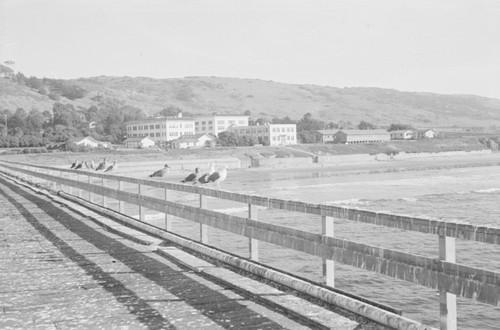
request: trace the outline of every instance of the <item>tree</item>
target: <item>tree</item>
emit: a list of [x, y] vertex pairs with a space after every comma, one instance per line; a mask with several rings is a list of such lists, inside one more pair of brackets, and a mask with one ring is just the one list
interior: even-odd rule
[[34, 133], [35, 132], [39, 132], [42, 128], [43, 125], [45, 121], [45, 117], [43, 115], [40, 111], [36, 109], [32, 109], [28, 115], [26, 119], [26, 123], [25, 126], [26, 132]]
[[305, 113], [303, 117], [297, 124], [297, 130], [298, 132], [305, 131], [315, 131], [323, 129], [325, 127], [325, 123], [319, 120], [317, 120], [313, 119], [311, 113]]
[[408, 124], [391, 124], [388, 130], [389, 131], [401, 130], [405, 130], [414, 129], [412, 125]]
[[177, 117], [179, 113], [182, 113], [182, 109], [179, 108], [172, 105], [169, 105], [169, 106], [163, 109], [158, 113], [160, 116], [169, 117]]
[[375, 125], [363, 120], [357, 125], [357, 128], [360, 130], [364, 130], [375, 129], [376, 127]]

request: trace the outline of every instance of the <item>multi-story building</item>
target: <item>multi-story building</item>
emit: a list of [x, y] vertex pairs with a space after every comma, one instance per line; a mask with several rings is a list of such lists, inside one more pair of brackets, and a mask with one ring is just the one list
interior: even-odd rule
[[180, 117], [164, 117], [149, 119], [127, 122], [126, 125], [126, 130], [127, 138], [140, 137], [148, 136], [155, 141], [156, 145], [163, 146], [169, 141], [174, 140], [184, 135], [190, 135], [195, 134], [195, 119], [189, 118], [184, 118]]
[[207, 133], [212, 134], [217, 137], [220, 132], [227, 131], [231, 127], [248, 126], [249, 117], [244, 115], [212, 114], [213, 115], [196, 117], [195, 120], [195, 133], [199, 134], [203, 133]]
[[230, 128], [230, 131], [239, 136], [245, 136], [255, 138], [260, 144], [273, 146], [274, 145], [286, 145], [297, 144], [297, 139], [296, 124], [265, 124], [263, 125], [248, 126], [234, 127]]

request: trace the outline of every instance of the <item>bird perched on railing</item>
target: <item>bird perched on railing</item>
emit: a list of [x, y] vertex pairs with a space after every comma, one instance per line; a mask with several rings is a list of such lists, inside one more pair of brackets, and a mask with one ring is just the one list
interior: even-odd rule
[[113, 164], [107, 168], [106, 169], [104, 172], [107, 172], [116, 170], [118, 167], [118, 165], [116, 161], [113, 161]]
[[71, 169], [75, 168], [78, 164], [78, 160], [75, 160], [72, 164], [70, 168]]
[[180, 181], [183, 183], [187, 183], [192, 182], [192, 184], [194, 184], [198, 183], [198, 180], [200, 176], [199, 167], [195, 168], [195, 172], [194, 172], [190, 174], [185, 178], [182, 180]]
[[85, 164], [86, 168], [91, 169], [95, 169], [95, 165], [93, 160], [89, 161], [91, 162], [86, 161]]
[[83, 161], [79, 161], [78, 163], [74, 168], [75, 170], [80, 169], [81, 169], [83, 165]]
[[220, 170], [211, 174], [208, 178], [207, 181], [207, 183], [213, 183], [216, 185], [217, 189], [220, 189], [220, 184], [226, 179], [227, 175], [227, 165], [223, 164], [221, 170]]
[[199, 183], [204, 184], [208, 183], [208, 177], [215, 172], [215, 166], [212, 162], [210, 165], [209, 171], [201, 176], [198, 180]]
[[151, 177], [163, 177], [170, 167], [168, 164], [165, 164], [164, 168], [160, 169], [161, 170], [156, 171], [150, 175], [148, 176]]
[[99, 163], [95, 170], [97, 171], [106, 169], [108, 166], [108, 164], [106, 158], [105, 159], [104, 157], [103, 162]]

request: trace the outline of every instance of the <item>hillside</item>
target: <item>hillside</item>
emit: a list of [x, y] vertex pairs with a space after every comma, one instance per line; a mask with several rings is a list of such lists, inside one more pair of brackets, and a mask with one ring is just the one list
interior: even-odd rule
[[[193, 114], [208, 114], [213, 112], [242, 114], [249, 110], [253, 119], [262, 118], [267, 119], [289, 117], [297, 121], [308, 111], [314, 118], [329, 122], [349, 121], [356, 124], [363, 120], [376, 124], [410, 123], [417, 127], [458, 126], [500, 126], [500, 100], [470, 95], [447, 95], [428, 93], [402, 92], [390, 89], [370, 88], [341, 88], [312, 85], [295, 85], [252, 79], [223, 78], [213, 77], [194, 77], [163, 79], [100, 76], [66, 81], [90, 91], [85, 97], [71, 101], [63, 97], [60, 102], [87, 108], [96, 103], [96, 98], [107, 97], [122, 100], [126, 104], [143, 109], [149, 116], [169, 106], [174, 106]], [[13, 112], [18, 106], [28, 110], [35, 108], [42, 111], [51, 109], [55, 101], [29, 88], [5, 78], [0, 80], [0, 109], [8, 109]]]

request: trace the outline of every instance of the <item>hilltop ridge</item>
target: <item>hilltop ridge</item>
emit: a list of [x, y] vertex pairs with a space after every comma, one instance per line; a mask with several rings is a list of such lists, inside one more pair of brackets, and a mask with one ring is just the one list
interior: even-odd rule
[[[152, 115], [168, 107], [175, 107], [192, 114], [227, 113], [250, 113], [253, 119], [263, 118], [267, 119], [289, 117], [294, 120], [298, 120], [306, 113], [311, 113], [313, 117], [326, 121], [349, 121], [356, 124], [363, 120], [376, 124], [385, 125], [392, 123], [410, 123], [417, 127], [458, 126], [484, 126], [500, 125], [500, 100], [472, 95], [450, 95], [415, 92], [404, 92], [391, 89], [360, 87], [343, 88], [314, 85], [289, 84], [255, 79], [208, 77], [194, 77], [159, 79], [144, 77], [118, 77], [101, 76], [61, 81], [66, 84], [82, 88], [87, 92], [83, 97], [72, 99], [60, 97], [59, 102], [71, 104], [77, 108], [89, 108], [103, 98], [111, 98], [119, 100], [125, 104], [142, 109], [148, 115]], [[41, 111], [50, 110], [56, 101], [34, 89], [4, 77], [0, 82], [0, 109], [14, 111], [19, 107], [29, 110], [35, 108]]]

